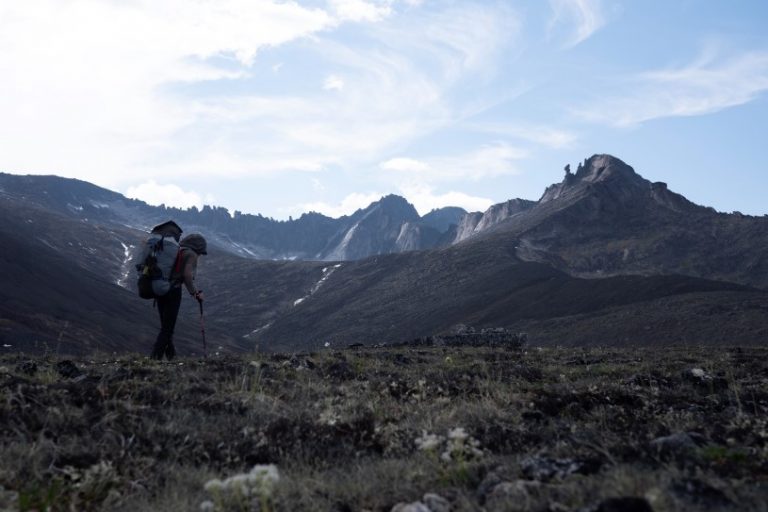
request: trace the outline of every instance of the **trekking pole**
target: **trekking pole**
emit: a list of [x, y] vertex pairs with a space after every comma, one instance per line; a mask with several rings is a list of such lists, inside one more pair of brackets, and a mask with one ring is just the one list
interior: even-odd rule
[[203, 342], [204, 352], [204, 358], [207, 358], [207, 347], [205, 333], [205, 329], [203, 313], [203, 300], [198, 300], [199, 303], [200, 313], [201, 330]]

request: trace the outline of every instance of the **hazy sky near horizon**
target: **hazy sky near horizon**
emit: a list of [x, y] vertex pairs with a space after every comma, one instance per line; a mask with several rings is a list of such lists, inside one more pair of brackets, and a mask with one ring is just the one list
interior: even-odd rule
[[284, 219], [314, 210], [337, 218], [392, 192], [406, 197], [422, 213], [449, 204], [475, 211], [514, 197], [538, 199], [547, 185], [562, 180], [564, 166], [598, 153], [613, 153], [651, 181], [663, 181], [693, 201], [722, 210], [766, 215], [768, 115], [768, 2], [748, 0], [545, 0], [306, 0], [0, 0], [0, 171], [21, 174], [54, 174], [86, 180], [149, 202], [184, 207], [207, 204]]

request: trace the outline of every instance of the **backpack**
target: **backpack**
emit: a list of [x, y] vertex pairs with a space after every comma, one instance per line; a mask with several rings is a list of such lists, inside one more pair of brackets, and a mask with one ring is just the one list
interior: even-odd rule
[[136, 267], [139, 273], [138, 280], [138, 290], [140, 298], [149, 299], [155, 299], [166, 295], [170, 290], [172, 286], [170, 279], [173, 271], [179, 272], [181, 264], [181, 252], [178, 244], [173, 237], [169, 237], [158, 234], [151, 234], [145, 242], [143, 252]]

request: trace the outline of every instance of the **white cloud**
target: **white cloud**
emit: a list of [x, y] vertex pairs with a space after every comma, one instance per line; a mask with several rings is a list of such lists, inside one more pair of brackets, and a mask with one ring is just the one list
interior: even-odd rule
[[336, 75], [329, 75], [324, 82], [323, 89], [328, 90], [335, 90], [340, 91], [344, 89], [344, 80], [340, 77]]
[[[126, 197], [142, 200], [151, 205], [159, 205], [164, 204], [169, 207], [186, 208], [194, 207], [202, 208], [203, 204], [203, 197], [195, 191], [186, 191], [174, 184], [158, 184], [153, 180], [129, 188], [125, 193]], [[209, 196], [205, 198], [207, 204], [213, 204], [213, 198]]]
[[449, 206], [455, 206], [463, 208], [468, 211], [484, 211], [495, 202], [488, 198], [472, 196], [462, 192], [452, 191], [440, 194], [435, 192], [433, 188], [423, 185], [406, 185], [401, 188], [401, 192], [416, 208], [420, 215], [424, 215], [434, 209]]
[[361, 0], [330, 0], [330, 4], [334, 12], [339, 19], [357, 22], [375, 22], [380, 20], [391, 14], [392, 11], [389, 3], [378, 3]]
[[586, 120], [623, 127], [637, 125], [650, 120], [667, 117], [704, 115], [752, 101], [768, 89], [768, 52], [756, 52], [744, 54], [726, 61], [716, 62], [712, 55], [705, 55], [692, 64], [683, 68], [660, 70], [643, 73], [630, 80], [625, 90], [605, 97], [584, 108], [574, 110], [577, 115]]
[[[496, 58], [519, 37], [521, 22], [516, 13], [502, 3], [441, 5], [434, 9], [417, 9], [418, 0], [312, 2], [334, 8], [312, 8], [294, 1], [260, 0], [183, 0], [112, 2], [96, 0], [32, 0], [2, 4], [0, 16], [0, 146], [0, 166], [11, 172], [53, 173], [85, 179], [115, 189], [159, 176], [174, 182], [187, 175], [226, 177], [297, 170], [313, 172], [333, 166], [356, 170], [400, 151], [416, 138], [455, 124], [473, 98], [454, 92], [471, 84], [474, 91], [496, 68]], [[227, 93], [227, 83], [256, 75], [261, 50], [299, 40], [309, 41], [290, 48], [311, 63], [341, 72], [323, 84], [345, 93], [330, 95], [323, 91], [303, 92], [290, 84], [290, 92]], [[351, 44], [330, 31], [351, 20], [369, 21], [360, 44]], [[273, 81], [289, 74], [281, 62], [289, 56], [277, 54], [279, 63], [265, 62], [267, 73]], [[190, 93], [198, 83], [206, 85], [206, 95]], [[391, 16], [399, 6], [407, 10], [408, 16]]]
[[354, 213], [358, 209], [365, 208], [372, 203], [381, 199], [385, 194], [374, 192], [369, 193], [351, 193], [336, 204], [332, 204], [324, 202], [315, 202], [302, 204], [295, 207], [294, 212], [298, 214], [313, 211], [333, 218], [337, 218]]
[[564, 25], [576, 25], [569, 33], [564, 45], [566, 48], [575, 46], [589, 38], [607, 22], [603, 14], [600, 0], [549, 0], [553, 13], [549, 28], [550, 35], [555, 28]]
[[416, 172], [424, 172], [429, 170], [430, 168], [429, 164], [415, 159], [410, 158], [398, 157], [385, 161], [380, 165], [381, 169], [394, 171], [409, 172], [407, 171]]
[[527, 125], [508, 123], [470, 123], [465, 126], [479, 132], [490, 133], [533, 143], [552, 149], [560, 149], [572, 147], [578, 138], [577, 134], [571, 131], [543, 126]]
[[243, 73], [205, 63], [208, 57], [231, 55], [244, 71], [262, 47], [279, 45], [331, 27], [338, 22], [322, 10], [304, 8], [293, 2], [233, 0], [184, 0], [113, 2], [90, 0], [33, 0], [5, 3], [0, 20], [0, 109], [0, 140], [7, 142], [0, 149], [0, 161], [5, 169], [32, 172], [55, 172], [101, 183], [120, 181], [135, 170], [135, 166], [169, 143], [168, 137], [196, 120], [188, 104], [163, 92], [164, 86], [174, 83], [230, 79]]
[[[261, 95], [230, 97], [210, 97], [198, 102], [195, 110], [208, 124], [221, 125], [217, 132], [222, 137], [233, 131], [250, 133], [248, 150], [262, 160], [275, 161], [297, 152], [325, 167], [335, 165], [353, 170], [363, 168], [423, 135], [456, 124], [465, 107], [464, 102], [450, 98], [452, 89], [465, 80], [475, 80], [494, 66], [492, 57], [516, 37], [519, 24], [514, 12], [495, 5], [491, 8], [461, 7], [435, 13], [417, 13], [413, 19], [398, 19], [398, 26], [392, 26], [385, 21], [366, 30], [366, 44], [346, 45], [325, 37], [316, 37], [308, 52], [331, 69], [345, 69], [343, 77], [331, 75], [324, 85], [337, 89], [343, 85], [344, 95]], [[201, 159], [193, 152], [186, 157], [192, 166]], [[245, 159], [244, 151], [241, 147], [232, 152]], [[475, 101], [473, 96], [463, 101]]]

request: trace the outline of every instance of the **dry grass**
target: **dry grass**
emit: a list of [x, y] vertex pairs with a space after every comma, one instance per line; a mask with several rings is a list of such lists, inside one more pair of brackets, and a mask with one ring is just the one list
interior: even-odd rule
[[[390, 510], [396, 503], [419, 501], [426, 492], [437, 493], [449, 501], [453, 510], [578, 510], [614, 496], [642, 496], [657, 510], [767, 510], [768, 492], [768, 349], [553, 349], [518, 351], [484, 348], [406, 348], [337, 350], [314, 354], [271, 355], [158, 363], [140, 357], [98, 358], [74, 361], [81, 375], [61, 376], [58, 359], [5, 356], [0, 362], [0, 436], [0, 508], [30, 510], [199, 510], [202, 502], [226, 510]], [[256, 487], [248, 496], [205, 491], [206, 482], [243, 473], [260, 464], [275, 464], [281, 477], [273, 488]], [[653, 439], [685, 432], [696, 443], [681, 447], [653, 444]], [[702, 378], [690, 373], [693, 368], [704, 370]]]

